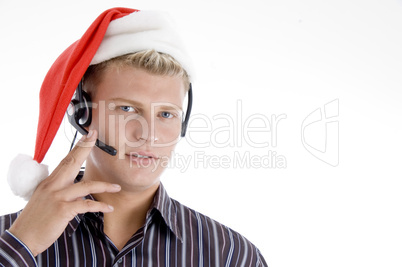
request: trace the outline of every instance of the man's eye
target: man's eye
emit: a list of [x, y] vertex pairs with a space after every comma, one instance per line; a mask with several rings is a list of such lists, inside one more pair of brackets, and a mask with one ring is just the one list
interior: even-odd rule
[[173, 116], [174, 115], [169, 112], [161, 112], [161, 117], [166, 118], [172, 118]]
[[134, 112], [135, 110], [133, 107], [129, 106], [120, 106], [120, 109], [125, 112]]

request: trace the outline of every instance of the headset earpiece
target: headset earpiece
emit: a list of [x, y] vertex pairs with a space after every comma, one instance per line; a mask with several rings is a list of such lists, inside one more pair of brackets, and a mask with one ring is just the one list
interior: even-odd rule
[[77, 117], [79, 125], [84, 126], [82, 127], [87, 127], [91, 124], [92, 118], [92, 106], [90, 96], [84, 91], [82, 91], [82, 100], [80, 104], [79, 108], [77, 111], [79, 115]]
[[[67, 116], [69, 121], [73, 126], [79, 132], [83, 135], [87, 135], [88, 131], [83, 127], [87, 127], [91, 124], [92, 118], [92, 105], [90, 97], [86, 92], [82, 90], [82, 82], [80, 82], [76, 90], [75, 96], [71, 101], [67, 110]], [[117, 155], [117, 150], [113, 147], [107, 145], [98, 139], [97, 138], [95, 145], [107, 153], [113, 156]]]
[[87, 127], [91, 124], [92, 118], [92, 110], [91, 105], [92, 105], [90, 97], [86, 92], [82, 90], [82, 82], [80, 82], [76, 90], [74, 97], [71, 101], [69, 106], [67, 110], [67, 115], [70, 122], [81, 134], [85, 135], [87, 132], [83, 127]]

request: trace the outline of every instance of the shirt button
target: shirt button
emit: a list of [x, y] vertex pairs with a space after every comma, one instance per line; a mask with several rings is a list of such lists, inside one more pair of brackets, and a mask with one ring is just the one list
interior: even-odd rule
[[122, 263], [122, 259], [121, 257], [118, 261], [118, 263]]

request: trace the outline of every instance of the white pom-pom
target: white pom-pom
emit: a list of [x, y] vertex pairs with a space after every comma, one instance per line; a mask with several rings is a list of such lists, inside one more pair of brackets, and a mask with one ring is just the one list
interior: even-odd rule
[[28, 201], [39, 184], [43, 180], [49, 176], [48, 166], [43, 164], [39, 164], [37, 161], [33, 160], [31, 156], [19, 154], [17, 157], [13, 159], [10, 165], [7, 178], [11, 189], [15, 195], [19, 196], [23, 198]]

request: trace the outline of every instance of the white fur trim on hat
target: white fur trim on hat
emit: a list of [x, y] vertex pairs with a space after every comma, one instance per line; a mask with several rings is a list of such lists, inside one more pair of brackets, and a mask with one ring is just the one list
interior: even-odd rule
[[7, 177], [9, 185], [14, 194], [23, 198], [28, 201], [39, 184], [43, 180], [49, 176], [48, 165], [40, 164], [34, 160], [29, 156], [20, 154], [11, 161]]
[[110, 23], [101, 44], [92, 60], [91, 65], [97, 64], [115, 57], [144, 50], [152, 49], [170, 55], [180, 63], [190, 77], [190, 81], [195, 77], [191, 60], [186, 51], [180, 37], [175, 29], [174, 24], [168, 15], [162, 12], [150, 10], [136, 12], [115, 20]]

